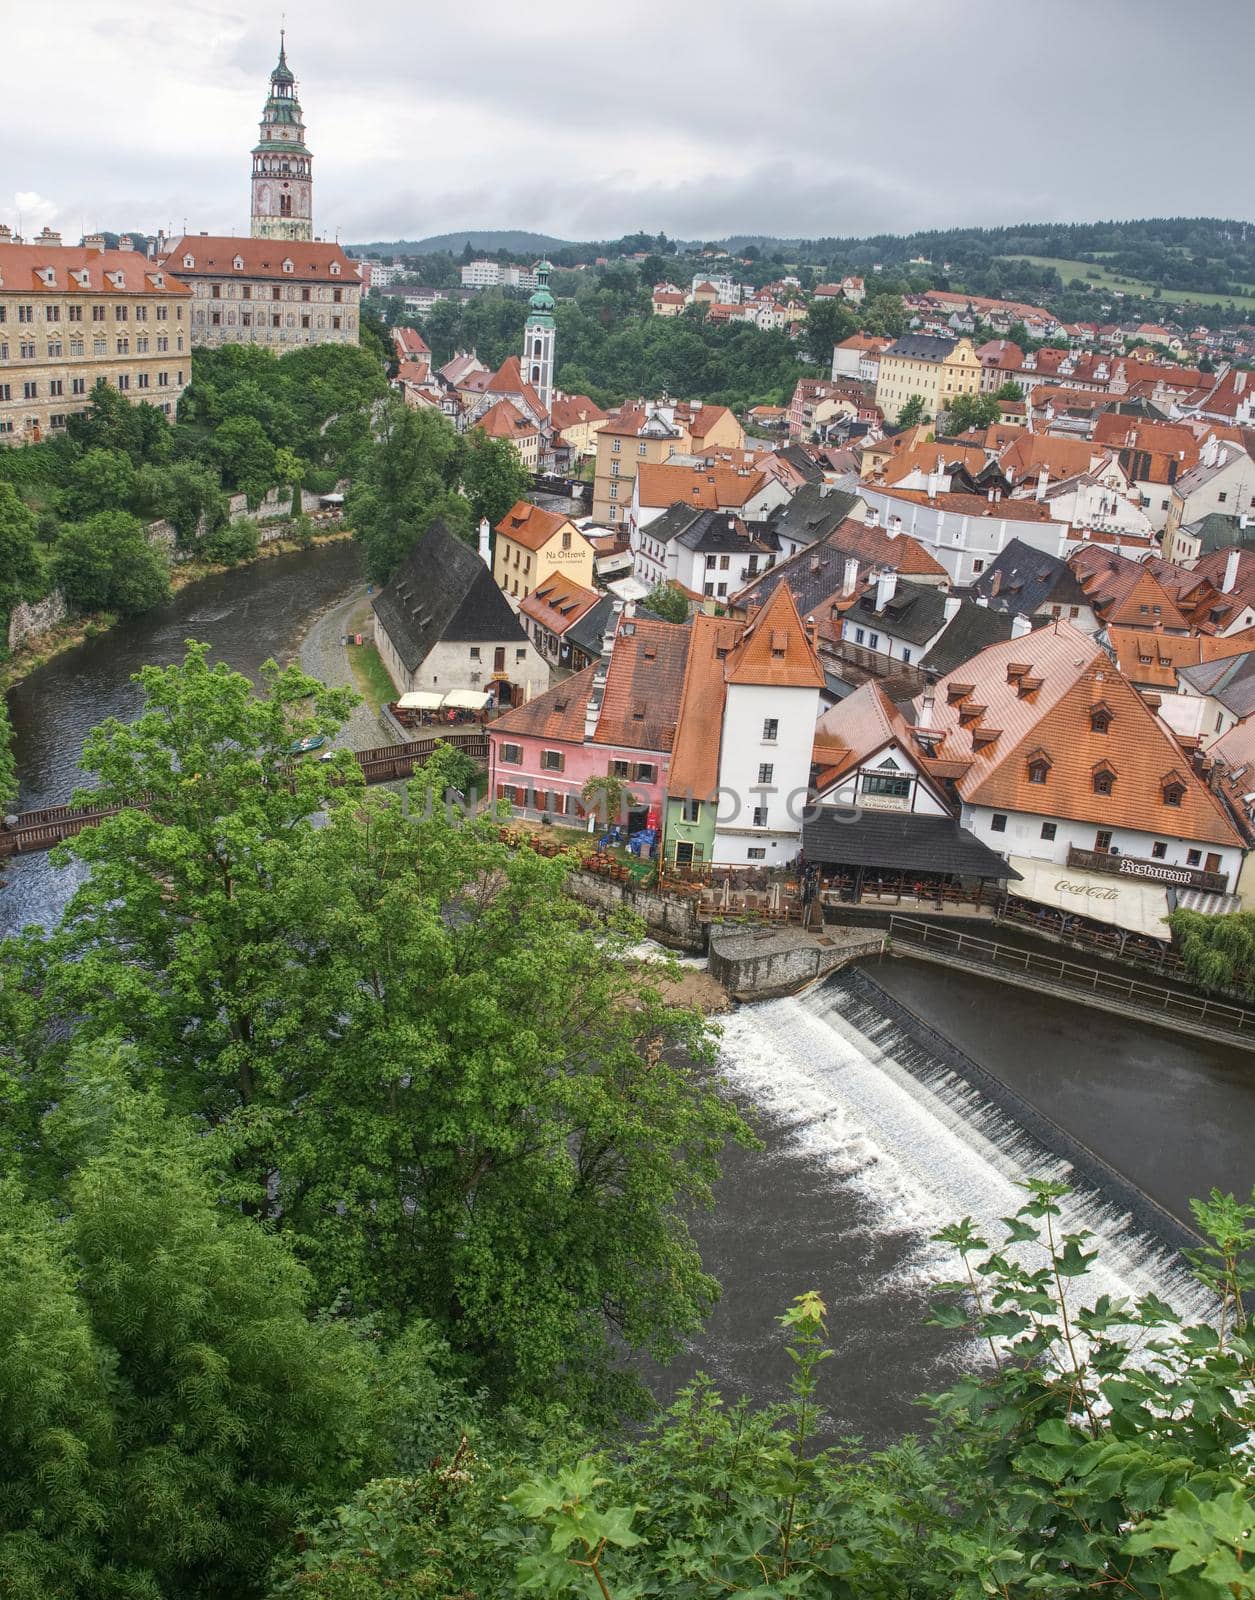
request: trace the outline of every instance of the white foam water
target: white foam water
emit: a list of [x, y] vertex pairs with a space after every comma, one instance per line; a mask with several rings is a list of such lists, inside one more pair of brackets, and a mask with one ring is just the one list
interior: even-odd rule
[[1090, 1303], [1101, 1294], [1130, 1301], [1153, 1291], [1189, 1320], [1206, 1318], [1213, 1302], [1178, 1256], [1137, 1225], [1129, 1213], [1075, 1174], [1068, 1162], [1048, 1152], [1006, 1113], [861, 996], [846, 988], [838, 976], [800, 996], [742, 1008], [723, 1020], [722, 1069], [731, 1087], [773, 1125], [772, 1143], [782, 1139], [830, 1173], [832, 1184], [853, 1190], [879, 1234], [898, 1236], [898, 1264], [882, 1287], [921, 1287], [959, 1275], [956, 1255], [930, 1238], [941, 1226], [970, 1215], [991, 1246], [1003, 1243], [1002, 1217], [1013, 1215], [1027, 1198], [1018, 1181], [1033, 1176], [1068, 1182], [1074, 1191], [1061, 1202], [1061, 1231], [1089, 1230], [1099, 1255], [1086, 1277], [1073, 1285], [1072, 1304]]

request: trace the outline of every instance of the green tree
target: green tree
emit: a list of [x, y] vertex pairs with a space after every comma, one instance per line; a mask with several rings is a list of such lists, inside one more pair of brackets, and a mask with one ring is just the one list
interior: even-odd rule
[[1171, 913], [1168, 920], [1181, 958], [1192, 978], [1205, 988], [1216, 990], [1232, 990], [1255, 996], [1255, 913], [1242, 911], [1222, 916], [1208, 916], [1182, 908]]
[[525, 497], [532, 485], [532, 477], [513, 445], [507, 439], [491, 439], [476, 427], [465, 437], [461, 469], [461, 488], [469, 503], [471, 521], [476, 524], [485, 516], [494, 529], [516, 502]]
[[82, 611], [110, 610], [128, 614], [139, 613], [161, 603], [169, 594], [168, 568], [162, 552], [148, 542], [140, 520], [121, 511], [103, 511], [81, 523], [67, 524], [62, 530], [52, 558], [52, 576], [70, 604]]
[[689, 618], [689, 603], [682, 590], [675, 584], [668, 580], [660, 580], [649, 593], [642, 602], [643, 608], [668, 621], [675, 623], [686, 623]]
[[201, 541], [217, 532], [227, 521], [227, 507], [217, 473], [208, 467], [190, 460], [177, 460], [161, 466], [144, 465], [136, 475], [135, 497], [138, 507], [146, 514], [169, 521], [175, 530], [179, 548], [194, 551]]
[[637, 800], [623, 779], [611, 773], [593, 775], [586, 780], [581, 790], [581, 799], [597, 816], [603, 824], [625, 821], [630, 808], [637, 804]]
[[246, 494], [251, 504], [257, 505], [277, 480], [275, 449], [261, 423], [254, 418], [246, 416], [235, 416], [227, 419], [216, 429], [213, 442], [215, 453], [225, 477], [230, 485]]
[[158, 408], [147, 402], [134, 403], [101, 378], [93, 388], [86, 409], [68, 414], [66, 430], [68, 440], [82, 451], [107, 450], [125, 453], [136, 467], [146, 462], [160, 462], [168, 457], [171, 446], [171, 429], [164, 415]]
[[997, 397], [991, 394], [959, 394], [944, 412], [945, 432], [957, 435], [972, 429], [983, 429], [1000, 421], [1001, 411]]
[[307, 466], [294, 451], [287, 447], [281, 447], [276, 451], [274, 467], [278, 482], [289, 485], [291, 490], [291, 515], [295, 517], [300, 514], [302, 508], [301, 493], [301, 481]]
[[0, 815], [7, 814], [18, 794], [18, 782], [15, 759], [12, 746], [12, 728], [8, 713], [7, 703], [0, 696]]
[[843, 301], [835, 296], [811, 301], [807, 309], [807, 318], [804, 329], [804, 340], [812, 360], [821, 366], [831, 366], [833, 347], [858, 331], [858, 323], [854, 313]]
[[58, 509], [64, 517], [76, 519], [85, 518], [102, 511], [130, 511], [136, 496], [136, 471], [129, 456], [119, 449], [91, 448], [72, 464], [58, 498]]
[[0, 1302], [0, 1406], [7, 1441], [0, 1469], [0, 1590], [11, 1596], [205, 1596], [227, 1600], [258, 1593], [269, 1562], [298, 1520], [349, 1490], [365, 1461], [391, 1464], [372, 1398], [369, 1351], [343, 1322], [309, 1319], [309, 1279], [280, 1241], [219, 1201], [208, 1146], [148, 1099], [131, 1095], [106, 1062], [81, 1057], [42, 1133], [67, 1166], [55, 1196], [24, 1195], [12, 1175], [0, 1187], [0, 1253], [6, 1290]]
[[12, 486], [0, 480], [0, 613], [6, 612], [21, 599], [34, 597], [38, 591], [42, 577], [42, 565], [37, 547], [35, 518]]
[[929, 421], [924, 400], [919, 394], [912, 394], [900, 410], [897, 420], [897, 426], [902, 429]]
[[1024, 397], [1023, 391], [1020, 386], [1015, 380], [1010, 379], [998, 388], [994, 394], [994, 399], [1021, 402]]
[[464, 537], [470, 530], [470, 505], [455, 492], [461, 466], [460, 442], [449, 421], [433, 410], [415, 411], [396, 401], [389, 403], [380, 417], [375, 443], [350, 490], [346, 510], [347, 519], [365, 548], [367, 569], [373, 580], [384, 582], [438, 517], [444, 519], [454, 533]]

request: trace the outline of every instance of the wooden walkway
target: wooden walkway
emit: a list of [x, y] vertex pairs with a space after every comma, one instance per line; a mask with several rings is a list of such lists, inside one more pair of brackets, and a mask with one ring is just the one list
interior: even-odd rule
[[[439, 742], [454, 745], [476, 760], [486, 761], [488, 757], [488, 740], [480, 727], [451, 728], [444, 734], [355, 753], [367, 785], [407, 779], [426, 762]], [[0, 828], [0, 858], [48, 850], [119, 811], [119, 807], [74, 808], [68, 804], [19, 813], [13, 827]]]
[[895, 915], [889, 921], [889, 947], [892, 952], [972, 972], [1036, 992], [1050, 994], [1081, 1004], [1255, 1052], [1255, 1012], [1159, 984], [1152, 985], [1036, 952], [997, 943], [962, 932]]

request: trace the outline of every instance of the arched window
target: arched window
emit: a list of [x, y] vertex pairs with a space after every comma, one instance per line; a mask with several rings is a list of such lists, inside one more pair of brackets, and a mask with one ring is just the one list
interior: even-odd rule
[[534, 385], [541, 381], [541, 369], [539, 365], [534, 365], [532, 369], [531, 380]]
[[542, 341], [538, 336], [533, 343], [533, 356], [539, 359], [542, 355]]

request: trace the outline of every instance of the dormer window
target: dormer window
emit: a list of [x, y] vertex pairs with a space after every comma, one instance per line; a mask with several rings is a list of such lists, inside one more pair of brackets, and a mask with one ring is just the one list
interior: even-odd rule
[[1037, 785], [1044, 785], [1047, 781], [1051, 765], [1050, 759], [1043, 754], [1039, 753], [1029, 760], [1027, 768], [1029, 783]]
[[1181, 773], [1174, 769], [1162, 777], [1161, 782], [1162, 801], [1165, 805], [1180, 809], [1186, 790], [1186, 783]]
[[1099, 702], [1090, 708], [1090, 726], [1092, 732], [1105, 735], [1109, 730], [1111, 724], [1114, 719], [1111, 709], [1105, 702]]
[[294, 263], [290, 258], [286, 258], [282, 264], [282, 270], [286, 273], [292, 273], [294, 270]]
[[329, 270], [331, 275], [339, 276], [341, 270], [338, 262], [331, 262]]
[[1117, 774], [1109, 762], [1100, 762], [1092, 770], [1092, 783], [1094, 794], [1101, 796], [1108, 796], [1112, 794]]
[[190, 254], [185, 254], [182, 263], [183, 267], [187, 269], [192, 269], [195, 265], [195, 258]]
[[233, 260], [233, 268], [238, 271], [243, 270], [244, 266], [243, 258], [237, 254]]

